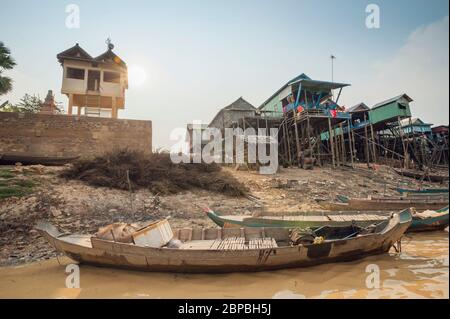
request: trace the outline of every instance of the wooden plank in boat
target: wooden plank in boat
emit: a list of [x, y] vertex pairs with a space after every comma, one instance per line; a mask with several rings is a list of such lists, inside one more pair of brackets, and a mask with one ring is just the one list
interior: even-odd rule
[[206, 249], [210, 249], [211, 246], [214, 242], [214, 240], [191, 240], [193, 241], [186, 242], [181, 245], [179, 249], [199, 249], [203, 250]]
[[325, 216], [304, 216], [303, 222], [304, 221], [328, 221], [328, 218]]

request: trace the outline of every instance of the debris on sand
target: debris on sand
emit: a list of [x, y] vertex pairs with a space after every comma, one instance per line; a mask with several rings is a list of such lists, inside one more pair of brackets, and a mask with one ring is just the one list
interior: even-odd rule
[[174, 194], [184, 190], [188, 190], [194, 187], [233, 196], [246, 196], [247, 188], [228, 173], [223, 171], [218, 164], [192, 163], [182, 163], [176, 164], [172, 162], [169, 153], [155, 153], [147, 154], [142, 152], [130, 150], [117, 150], [95, 158], [79, 160], [62, 172], [60, 177], [81, 180], [91, 185], [115, 188], [124, 190], [144, 188], [148, 189], [154, 193], [163, 194]]

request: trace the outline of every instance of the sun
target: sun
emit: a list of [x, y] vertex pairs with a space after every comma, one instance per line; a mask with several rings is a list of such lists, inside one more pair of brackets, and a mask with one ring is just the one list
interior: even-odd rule
[[131, 87], [135, 87], [142, 86], [145, 82], [147, 78], [147, 75], [145, 69], [140, 66], [134, 65], [129, 67], [128, 72], [129, 83]]

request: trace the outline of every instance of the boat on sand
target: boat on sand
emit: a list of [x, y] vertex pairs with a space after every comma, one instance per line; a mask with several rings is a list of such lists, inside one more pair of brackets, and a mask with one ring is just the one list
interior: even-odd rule
[[165, 227], [164, 236], [158, 235], [159, 240], [168, 234], [173, 233], [168, 244], [160, 247], [152, 247], [144, 243], [154, 242], [149, 234], [158, 234], [153, 224], [134, 230], [130, 230], [131, 240], [118, 241], [115, 235], [110, 238], [78, 234], [62, 234], [51, 224], [42, 221], [35, 227], [40, 233], [55, 249], [82, 264], [149, 271], [170, 272], [199, 272], [204, 273], [219, 272], [256, 271], [309, 266], [325, 263], [354, 260], [372, 255], [387, 253], [393, 245], [399, 242], [412, 220], [410, 212], [406, 210], [390, 216], [380, 223], [364, 228], [354, 225], [343, 227], [326, 226], [310, 231], [282, 228], [190, 228], [169, 230]]

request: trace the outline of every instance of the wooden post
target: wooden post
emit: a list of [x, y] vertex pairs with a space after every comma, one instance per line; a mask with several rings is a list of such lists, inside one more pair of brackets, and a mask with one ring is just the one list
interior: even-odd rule
[[332, 154], [332, 164], [334, 168], [335, 166], [335, 160], [334, 145], [332, 133], [331, 122], [331, 118], [328, 117], [328, 121], [329, 135], [330, 147]]
[[317, 147], [318, 164], [321, 168], [322, 166], [322, 165], [320, 149], [322, 141], [321, 139], [321, 135], [319, 132], [316, 138], [317, 142], [316, 141]]
[[355, 134], [353, 130], [351, 132], [352, 138], [352, 142], [353, 152], [356, 160], [357, 151], [356, 149]]
[[287, 139], [285, 127], [283, 122], [281, 125], [282, 132], [283, 130], [283, 134], [282, 136], [283, 142], [284, 156], [286, 161], [289, 161], [287, 145]]
[[68, 111], [68, 115], [72, 115], [73, 111], [73, 94], [69, 94], [69, 98]]
[[403, 149], [404, 157], [404, 168], [407, 168], [408, 166], [408, 162], [407, 149], [405, 145], [403, 130], [402, 126], [401, 128], [401, 123], [400, 116], [398, 116], [398, 124], [399, 132], [401, 139]]
[[118, 114], [116, 104], [116, 98], [114, 97], [112, 97], [112, 118], [117, 118]]
[[346, 157], [345, 138], [343, 128], [343, 123], [340, 123], [341, 135], [341, 142], [342, 160], [342, 164], [346, 163], [347, 162]]
[[341, 165], [340, 160], [340, 153], [339, 149], [340, 141], [339, 142], [340, 137], [336, 132], [336, 127], [333, 127], [333, 132], [335, 139], [335, 143], [334, 143], [336, 148], [335, 151], [336, 163], [338, 167]]
[[286, 138], [285, 136], [287, 143], [287, 150], [289, 165], [292, 166], [291, 148], [290, 141], [290, 136], [288, 127], [286, 123], [287, 117], [285, 114], [285, 122], [283, 124], [284, 131], [286, 132]]
[[[365, 137], [365, 154], [366, 158], [367, 166], [370, 167], [370, 153], [368, 139], [367, 125], [364, 125]], [[364, 120], [366, 123], [366, 115], [364, 115]]]
[[348, 130], [348, 135], [349, 145], [351, 161], [351, 166], [354, 167], [353, 150], [352, 136], [353, 132], [351, 128], [350, 121], [351, 120], [347, 120]]
[[377, 161], [377, 156], [375, 140], [373, 126], [374, 125], [370, 124], [371, 134], [372, 145], [373, 155], [373, 159], [376, 164]]
[[81, 116], [81, 108], [83, 107], [79, 106], [77, 108], [77, 115], [80, 116]]
[[296, 143], [297, 153], [297, 165], [300, 165], [300, 151], [301, 153], [300, 146], [298, 133], [297, 122], [296, 115], [296, 111], [297, 110], [293, 109], [294, 122], [295, 132]]
[[308, 148], [311, 153], [310, 155], [312, 156], [311, 144], [310, 135], [310, 119], [308, 115], [307, 120], [307, 133], [306, 131], [307, 135], [308, 143]]

